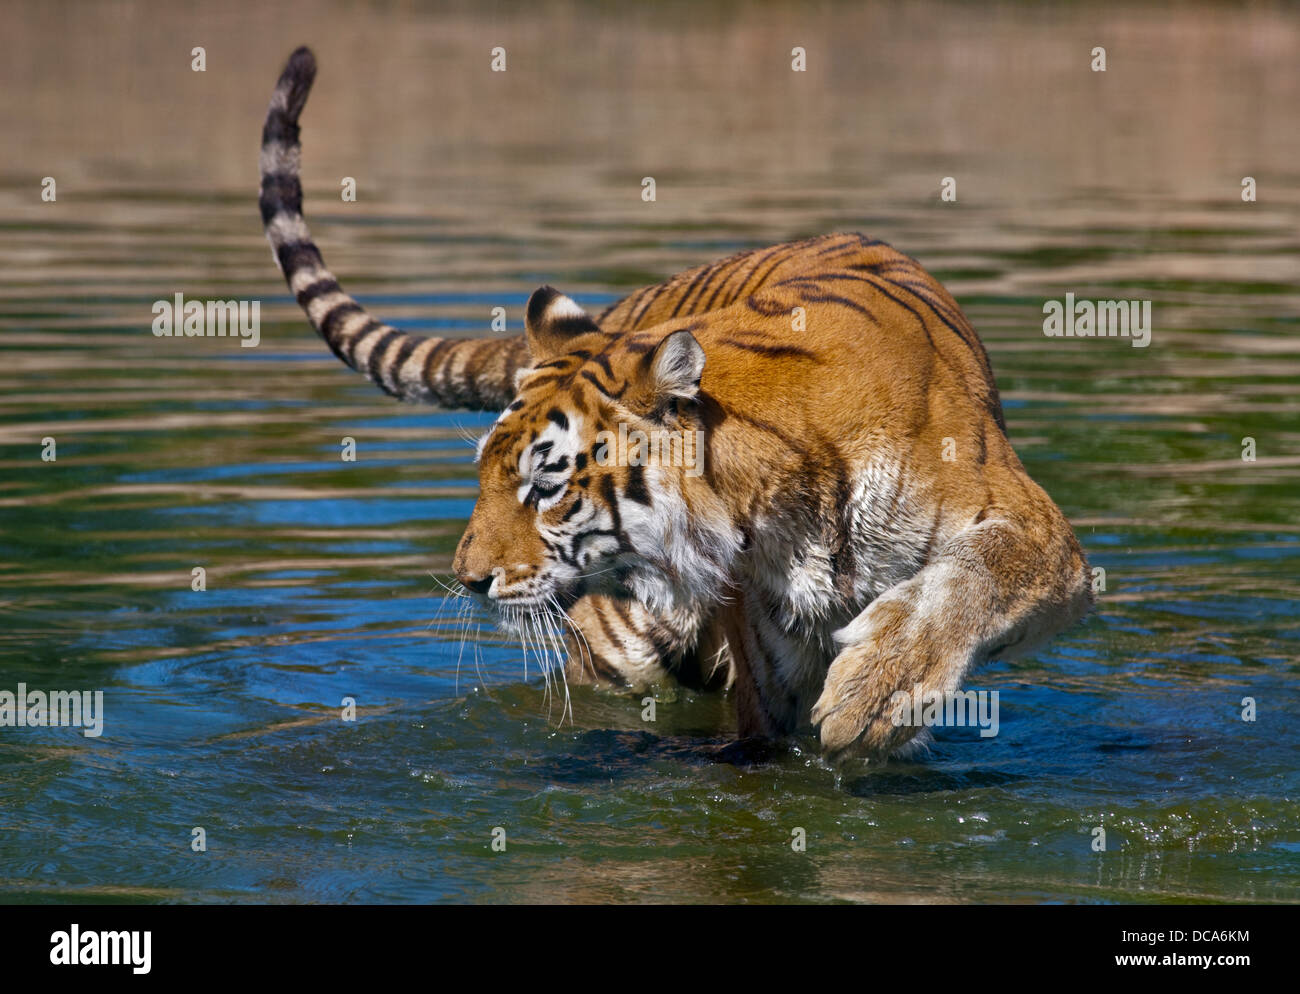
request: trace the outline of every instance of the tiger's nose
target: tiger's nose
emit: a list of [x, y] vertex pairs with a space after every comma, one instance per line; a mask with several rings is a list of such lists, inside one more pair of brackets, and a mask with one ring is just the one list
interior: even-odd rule
[[485, 577], [475, 579], [470, 577], [464, 576], [458, 578], [463, 585], [473, 592], [486, 596], [495, 578], [492, 574]]

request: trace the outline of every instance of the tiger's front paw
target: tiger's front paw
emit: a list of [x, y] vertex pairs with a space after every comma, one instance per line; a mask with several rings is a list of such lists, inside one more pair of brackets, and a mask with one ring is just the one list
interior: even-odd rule
[[906, 744], [920, 729], [894, 721], [898, 711], [892, 699], [899, 688], [855, 655], [847, 659], [844, 653], [831, 664], [822, 692], [811, 713], [813, 723], [818, 726], [823, 751], [830, 759], [854, 756], [882, 759]]
[[910, 701], [918, 686], [922, 691], [954, 684], [960, 674], [961, 652], [944, 638], [944, 630], [918, 618], [914, 603], [902, 591], [881, 598], [835, 636], [843, 648], [830, 665], [821, 694], [811, 712], [812, 723], [819, 726], [823, 752], [833, 758], [853, 756], [882, 759], [906, 746], [922, 730], [911, 722], [912, 709], [900, 707], [897, 695], [905, 693]]

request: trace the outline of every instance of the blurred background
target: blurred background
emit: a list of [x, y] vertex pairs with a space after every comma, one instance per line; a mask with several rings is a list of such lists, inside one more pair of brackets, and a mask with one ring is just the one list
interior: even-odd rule
[[[0, 727], [0, 898], [11, 901], [1295, 901], [1300, 898], [1300, 651], [1300, 288], [1300, 15], [1294, 5], [611, 3], [8, 3], [0, 9], [0, 147], [0, 689], [104, 689], [105, 733]], [[1107, 585], [1094, 616], [1029, 660], [987, 667], [968, 686], [1001, 692], [1000, 736], [944, 731], [926, 761], [836, 772], [821, 763], [811, 736], [761, 767], [715, 761], [731, 725], [729, 701], [664, 688], [653, 726], [635, 699], [576, 690], [566, 724], [530, 660], [442, 598], [449, 560], [476, 494], [469, 444], [492, 416], [399, 405], [341, 367], [309, 330], [271, 261], [256, 211], [258, 139], [269, 93], [290, 50], [312, 45], [321, 69], [303, 120], [306, 213], [330, 268], [383, 319], [434, 334], [484, 335], [497, 305], [518, 333], [528, 293], [551, 282], [595, 311], [636, 287], [736, 250], [836, 230], [861, 230], [915, 256], [949, 287], [989, 346], [1017, 452], [1071, 519]], [[176, 295], [262, 301], [262, 345], [153, 337], [151, 305]], [[1152, 300], [1152, 344], [1044, 338], [1042, 304], [1065, 296]], [[358, 700], [358, 722], [337, 719], [345, 695]], [[357, 439], [357, 462], [339, 461], [341, 437]], [[489, 851], [494, 826], [507, 828], [508, 852]], [[191, 852], [192, 827], [206, 828], [208, 852]], [[790, 851], [792, 828], [807, 830], [808, 852]], [[942, 178], [956, 179], [957, 202], [939, 200]], [[1091, 851], [1094, 827], [1107, 828], [1108, 851]], [[357, 202], [340, 200], [342, 178], [356, 179]], [[45, 436], [57, 439], [57, 462], [40, 460]], [[195, 565], [207, 569], [207, 591], [190, 590]], [[1257, 202], [1242, 202], [1242, 177], [1257, 181]], [[1242, 698], [1257, 701], [1258, 721], [1241, 721]], [[806, 50], [807, 72], [791, 71], [792, 48]]]

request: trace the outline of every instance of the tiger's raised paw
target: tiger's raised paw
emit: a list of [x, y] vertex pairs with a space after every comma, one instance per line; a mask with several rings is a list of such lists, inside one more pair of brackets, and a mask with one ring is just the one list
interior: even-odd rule
[[892, 699], [898, 688], [886, 684], [869, 671], [832, 665], [823, 690], [811, 713], [812, 723], [818, 727], [823, 753], [831, 760], [855, 758], [882, 760], [906, 745], [920, 729], [907, 724], [896, 724], [894, 718], [896, 710]]
[[923, 729], [909, 721], [913, 708], [900, 708], [895, 695], [905, 693], [910, 701], [918, 686], [923, 692], [956, 685], [964, 668], [963, 654], [949, 641], [946, 630], [915, 612], [914, 601], [901, 592], [881, 598], [835, 636], [842, 648], [829, 667], [820, 696], [812, 709], [811, 720], [819, 729], [822, 751], [831, 759], [861, 757], [880, 761], [905, 748]]

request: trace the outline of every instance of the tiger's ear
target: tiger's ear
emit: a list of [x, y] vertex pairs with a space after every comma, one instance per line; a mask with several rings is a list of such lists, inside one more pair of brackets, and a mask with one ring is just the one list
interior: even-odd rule
[[567, 353], [577, 347], [577, 340], [588, 335], [601, 335], [600, 327], [578, 304], [551, 286], [543, 286], [533, 293], [528, 302], [525, 315], [526, 337], [533, 365], [545, 362]]
[[698, 396], [705, 360], [704, 351], [692, 334], [686, 330], [680, 330], [670, 334], [661, 341], [648, 358], [649, 384], [655, 405], [670, 397], [693, 399]]

